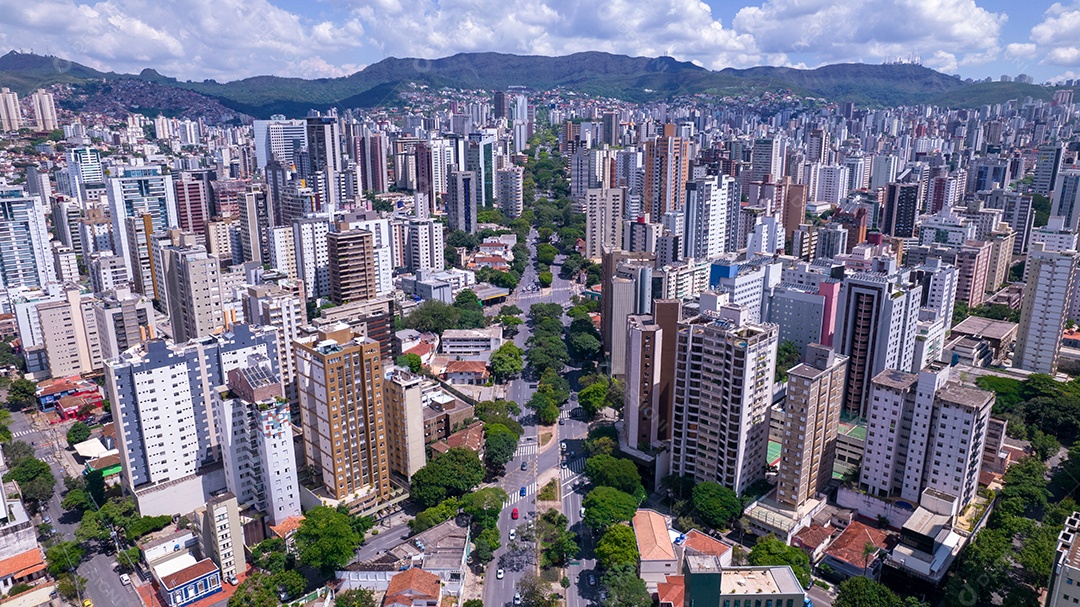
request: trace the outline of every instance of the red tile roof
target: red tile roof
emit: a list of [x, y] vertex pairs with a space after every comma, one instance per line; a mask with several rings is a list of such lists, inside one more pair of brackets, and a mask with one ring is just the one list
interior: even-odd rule
[[685, 600], [685, 581], [683, 576], [680, 575], [666, 576], [666, 581], [657, 585], [657, 592], [660, 605], [670, 604], [674, 607], [683, 607]]
[[412, 568], [394, 575], [391, 579], [387, 588], [384, 605], [402, 604], [407, 605], [412, 605], [414, 599], [427, 600], [438, 600], [441, 595], [441, 585], [439, 576], [419, 568]]
[[446, 367], [446, 373], [470, 373], [483, 375], [487, 373], [487, 363], [480, 361], [450, 361]]
[[641, 509], [635, 513], [632, 522], [640, 555], [640, 561], [651, 561], [676, 560], [676, 555], [667, 528], [666, 521], [663, 516], [653, 510]]
[[276, 526], [270, 526], [271, 531], [278, 537], [282, 539], [286, 539], [299, 528], [301, 523], [305, 520], [305, 516], [290, 516]]
[[867, 543], [872, 543], [880, 549], [885, 549], [888, 535], [885, 531], [871, 527], [855, 520], [839, 535], [825, 551], [826, 554], [838, 560], [858, 566], [864, 566], [864, 548]]
[[44, 567], [44, 562], [39, 548], [35, 548], [0, 561], [0, 579], [11, 577], [22, 577], [38, 571]]
[[463, 447], [478, 452], [482, 446], [484, 437], [483, 428], [483, 422], [478, 421], [464, 429], [447, 436], [446, 443], [449, 448], [458, 448]]
[[434, 344], [422, 341], [417, 345], [404, 351], [403, 354], [415, 354], [423, 358], [435, 350]]
[[811, 551], [815, 550], [832, 535], [834, 529], [832, 528], [819, 525], [812, 525], [800, 531], [794, 537], [792, 543]]
[[195, 564], [176, 572], [163, 577], [161, 581], [162, 586], [167, 590], [172, 590], [181, 585], [202, 577], [207, 575], [217, 570], [217, 566], [210, 558], [206, 558]]
[[683, 543], [684, 548], [690, 549], [701, 554], [721, 557], [732, 548], [727, 544], [717, 539], [703, 533], [693, 528], [687, 535]]

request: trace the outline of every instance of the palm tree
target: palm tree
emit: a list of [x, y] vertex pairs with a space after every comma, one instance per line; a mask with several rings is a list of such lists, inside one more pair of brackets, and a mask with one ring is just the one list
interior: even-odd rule
[[864, 561], [864, 575], [868, 569], [868, 565], [870, 558], [876, 555], [878, 551], [878, 548], [873, 542], [867, 541], [864, 545], [862, 552], [863, 557]]

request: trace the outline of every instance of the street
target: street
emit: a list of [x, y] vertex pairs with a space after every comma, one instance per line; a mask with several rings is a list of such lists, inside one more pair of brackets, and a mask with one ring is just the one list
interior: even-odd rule
[[[59, 541], [76, 541], [74, 534], [79, 522], [78, 514], [65, 512], [61, 505], [61, 495], [64, 490], [63, 479], [71, 474], [63, 467], [61, 450], [66, 449], [66, 425], [40, 430], [33, 427], [25, 414], [13, 411], [10, 429], [16, 439], [34, 445], [36, 456], [49, 464], [56, 479], [56, 491], [42, 514], [50, 517]], [[120, 582], [119, 573], [115, 571], [115, 560], [111, 555], [88, 552], [87, 557], [78, 569], [78, 574], [87, 580], [84, 598], [89, 597], [98, 606], [138, 607], [142, 604], [133, 586], [125, 586]]]
[[[528, 571], [536, 571], [537, 548], [522, 541], [522, 531], [540, 514], [537, 510], [538, 479], [549, 471], [557, 471], [562, 494], [563, 512], [569, 519], [570, 528], [586, 540], [586, 532], [580, 522], [580, 511], [583, 495], [573, 489], [583, 477], [583, 443], [588, 431], [587, 423], [569, 414], [576, 403], [576, 395], [561, 409], [561, 424], [552, 425], [555, 435], [546, 445], [539, 445], [539, 428], [533, 413], [524, 408], [535, 390], [535, 381], [519, 376], [511, 381], [507, 390], [507, 399], [518, 403], [523, 409], [519, 419], [525, 429], [517, 452], [499, 483], [509, 496], [498, 523], [502, 544], [485, 573], [483, 599], [486, 606], [512, 605], [518, 583]], [[527, 315], [531, 305], [538, 303], [569, 304], [574, 289], [570, 282], [558, 276], [558, 266], [552, 266], [553, 282], [549, 289], [525, 292], [521, 288], [536, 283], [536, 269], [530, 264], [522, 275], [518, 291], [505, 303], [517, 305]], [[588, 570], [594, 570], [595, 560], [579, 559], [580, 564], [572, 566], [566, 571], [572, 585], [567, 591], [569, 607], [588, 604], [581, 595], [592, 590], [587, 585]], [[532, 331], [525, 323], [512, 341], [524, 350]], [[567, 453], [574, 452], [575, 456], [565, 469], [561, 468], [562, 455], [558, 444], [563, 441], [568, 442]], [[535, 255], [535, 230], [527, 242], [531, 255]], [[511, 529], [517, 530], [517, 539], [511, 543], [508, 536]], [[519, 519], [512, 520], [513, 508], [519, 509]], [[497, 579], [496, 570], [504, 569], [504, 579]], [[525, 498], [520, 495], [522, 486], [526, 492]], [[564, 316], [563, 323], [569, 325], [569, 318]], [[523, 461], [528, 469], [521, 471]], [[581, 552], [592, 555], [590, 549]]]

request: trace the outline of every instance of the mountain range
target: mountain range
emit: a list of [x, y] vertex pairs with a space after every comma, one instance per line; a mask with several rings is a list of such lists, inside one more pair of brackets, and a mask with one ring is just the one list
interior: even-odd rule
[[[559, 57], [529, 56], [495, 53], [463, 53], [440, 59], [387, 58], [347, 77], [312, 79], [260, 76], [225, 83], [181, 81], [145, 68], [140, 74], [107, 73], [59, 58], [12, 51], [0, 58], [0, 84], [24, 95], [39, 87], [64, 82], [99, 95], [112, 82], [142, 83], [142, 99], [130, 100], [140, 111], [174, 113], [183, 108], [160, 107], [161, 87], [198, 94], [231, 110], [256, 117], [266, 117], [272, 114], [303, 115], [310, 109], [369, 107], [395, 104], [402, 87], [412, 83], [430, 86], [496, 90], [518, 85], [535, 90], [563, 89], [639, 102], [664, 99], [683, 94], [753, 95], [768, 91], [788, 90], [796, 94], [877, 107], [926, 103], [964, 108], [1025, 98], [1050, 99], [1053, 88], [1013, 82], [967, 83], [957, 78], [914, 64], [838, 64], [809, 69], [764, 66], [745, 69], [728, 68], [716, 71], [666, 57], [646, 58], [587, 51]], [[190, 96], [172, 96], [182, 103], [190, 103]]]

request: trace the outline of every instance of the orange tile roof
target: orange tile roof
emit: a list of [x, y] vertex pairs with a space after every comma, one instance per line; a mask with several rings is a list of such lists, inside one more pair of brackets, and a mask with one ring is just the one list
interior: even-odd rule
[[684, 576], [680, 575], [666, 576], [666, 581], [658, 584], [657, 589], [658, 599], [661, 606], [669, 604], [675, 607], [683, 607], [685, 600], [685, 581]]
[[0, 561], [0, 579], [11, 577], [21, 577], [35, 572], [44, 567], [44, 562], [39, 548], [36, 547], [24, 552]]
[[666, 522], [663, 516], [654, 511], [646, 509], [639, 509], [633, 519], [633, 528], [636, 536], [641, 561], [652, 561], [675, 560], [676, 556], [668, 534]]
[[864, 562], [863, 550], [867, 543], [872, 543], [880, 549], [885, 549], [888, 535], [885, 531], [871, 527], [854, 520], [832, 543], [825, 551], [826, 554], [838, 560], [858, 566], [863, 566]]
[[412, 605], [414, 599], [427, 600], [438, 600], [441, 594], [441, 585], [439, 576], [419, 568], [412, 568], [394, 575], [391, 579], [386, 590], [386, 597], [383, 604], [388, 605], [399, 604]]
[[172, 590], [181, 585], [197, 579], [209, 574], [217, 570], [217, 566], [210, 558], [206, 558], [194, 564], [181, 570], [161, 578], [161, 584], [167, 590]]
[[450, 361], [446, 367], [446, 373], [464, 373], [487, 374], [487, 363], [480, 361]]
[[705, 555], [721, 557], [732, 548], [727, 544], [717, 539], [703, 533], [693, 528], [687, 535], [682, 545], [686, 548]]
[[449, 448], [458, 448], [463, 447], [478, 452], [482, 446], [484, 437], [483, 428], [483, 422], [476, 422], [466, 428], [452, 434], [447, 437], [446, 442]]
[[431, 343], [422, 341], [417, 345], [404, 351], [403, 354], [415, 354], [421, 357], [424, 357], [431, 353], [436, 347]]
[[288, 517], [277, 526], [270, 526], [270, 528], [274, 534], [283, 539], [286, 539], [299, 528], [301, 523], [305, 520], [305, 516], [300, 515]]
[[812, 525], [800, 531], [793, 537], [793, 543], [798, 542], [800, 546], [811, 550], [815, 550], [832, 535], [834, 529], [819, 525]]

